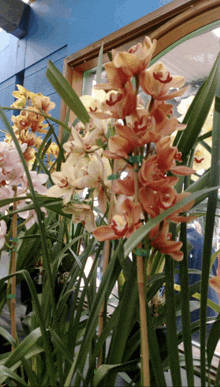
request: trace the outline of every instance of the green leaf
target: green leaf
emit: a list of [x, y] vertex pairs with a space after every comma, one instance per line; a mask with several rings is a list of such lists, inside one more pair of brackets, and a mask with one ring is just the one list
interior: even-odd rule
[[[53, 128], [50, 128], [46, 134], [46, 135], [43, 140], [38, 150], [37, 154], [39, 158], [42, 157], [41, 154], [44, 148], [47, 143], [47, 142], [53, 133], [54, 132]], [[34, 161], [36, 162], [34, 162], [32, 170], [36, 170], [37, 162], [37, 160]]]
[[175, 303], [174, 280], [174, 276], [173, 269], [174, 261], [171, 257], [167, 255], [166, 257], [165, 266], [166, 294], [166, 304], [170, 306], [166, 308], [166, 317], [167, 339], [167, 343], [169, 362], [173, 386], [181, 387], [182, 386], [180, 370], [179, 355], [177, 335], [177, 330], [175, 308]]
[[38, 162], [40, 166], [42, 171], [46, 174], [48, 175], [48, 179], [50, 183], [50, 185], [53, 185], [53, 181], [51, 177], [51, 175], [44, 163], [38, 153], [35, 154], [36, 159]]
[[89, 121], [90, 117], [81, 101], [78, 96], [69, 83], [51, 61], [49, 61], [48, 66], [46, 73], [46, 76], [56, 91], [67, 105], [76, 115], [85, 125]]
[[17, 375], [17, 373], [11, 370], [7, 367], [3, 365], [0, 365], [0, 383], [2, 386], [7, 379], [8, 378], [10, 378], [18, 383], [19, 386], [29, 387], [29, 386], [22, 378]]
[[63, 355], [66, 360], [67, 360], [71, 365], [73, 360], [71, 354], [68, 352], [66, 347], [59, 336], [53, 331], [55, 330], [50, 329], [52, 339], [54, 340], [54, 343], [57, 348]]
[[[36, 313], [37, 320], [39, 324], [42, 336], [43, 342], [42, 348], [43, 347], [44, 348], [46, 355], [46, 359], [47, 359], [46, 363], [47, 367], [46, 369], [50, 378], [52, 386], [56, 387], [56, 379], [55, 375], [54, 364], [52, 356], [52, 350], [46, 329], [44, 320], [42, 315], [42, 311], [40, 305], [37, 293], [36, 292], [35, 286], [31, 278], [29, 273], [25, 270], [21, 270], [1, 279], [0, 280], [0, 285], [8, 279], [9, 279], [15, 275], [19, 275], [20, 274], [23, 276], [27, 283], [29, 287], [32, 299], [34, 312]], [[11, 357], [9, 360], [11, 361]]]
[[195, 143], [204, 123], [211, 106], [213, 99], [215, 95], [216, 88], [219, 75], [219, 63], [220, 53], [217, 57], [209, 76], [198, 92], [191, 105], [184, 119], [183, 123], [187, 124], [187, 128], [180, 134], [182, 134], [178, 143], [176, 140], [174, 145], [177, 145], [180, 152], [182, 152], [182, 159], [185, 160]]
[[163, 370], [163, 366], [161, 361], [160, 352], [158, 344], [161, 345], [158, 342], [157, 336], [155, 330], [152, 317], [148, 306], [147, 307], [147, 314], [148, 334], [148, 338], [150, 354], [150, 363], [152, 367], [156, 381], [158, 387], [162, 387], [166, 386], [166, 383]]
[[[111, 342], [110, 351], [108, 358], [108, 363], [114, 363], [112, 362], [120, 363], [122, 362], [127, 340], [131, 329], [134, 323], [137, 310], [136, 308], [138, 304], [138, 290], [136, 276], [137, 278], [136, 267], [136, 260], [132, 262], [132, 266], [130, 272], [129, 277], [126, 281], [123, 288], [123, 292], [119, 307], [120, 313], [118, 319], [118, 324], [115, 330], [114, 330]], [[108, 383], [113, 385], [115, 381], [108, 378]]]
[[147, 222], [144, 226], [141, 227], [134, 233], [132, 235], [125, 243], [124, 248], [125, 253], [125, 257], [127, 257], [130, 252], [136, 247], [139, 242], [141, 242], [144, 237], [148, 234], [150, 230], [163, 220], [173, 213], [175, 211], [179, 209], [186, 204], [190, 203], [191, 201], [207, 194], [219, 188], [217, 187], [219, 186], [215, 187], [214, 187], [195, 192], [190, 195], [186, 198], [176, 204], [156, 217]]
[[14, 350], [8, 357], [4, 364], [7, 367], [11, 367], [16, 363], [21, 360], [26, 354], [33, 346], [42, 335], [41, 336], [41, 332], [40, 328], [37, 328], [33, 331], [27, 336], [19, 343]]
[[205, 141], [201, 141], [200, 144], [211, 154], [212, 149], [211, 148]]
[[214, 387], [219, 387], [220, 383], [220, 361], [218, 367], [215, 380], [214, 385]]
[[218, 250], [214, 253], [212, 254], [210, 264], [210, 272], [211, 270], [213, 265], [220, 252], [220, 249]]
[[104, 378], [108, 377], [110, 373], [111, 374], [115, 374], [118, 373], [118, 372], [135, 370], [137, 366], [138, 361], [136, 360], [121, 364], [109, 364], [111, 365], [104, 364], [102, 365], [96, 370], [94, 378], [94, 387], [97, 387], [102, 386], [101, 382], [103, 382]]
[[13, 337], [9, 334], [7, 330], [2, 327], [0, 327], [0, 335], [6, 340], [15, 348], [16, 346], [16, 342]]
[[190, 326], [191, 322], [190, 306], [189, 301], [190, 301], [189, 288], [188, 265], [188, 256], [187, 239], [186, 224], [182, 222], [181, 226], [181, 230], [180, 239], [183, 243], [182, 250], [184, 254], [184, 258], [180, 263], [180, 279], [181, 293], [180, 291], [181, 299], [182, 325], [183, 338], [185, 359], [186, 365], [187, 378], [188, 386], [194, 387], [194, 379], [193, 360], [191, 338], [191, 330]]
[[120, 311], [118, 307], [117, 307], [104, 327], [104, 328], [101, 334], [98, 339], [98, 341], [93, 351], [90, 362], [90, 367], [87, 373], [85, 380], [85, 385], [89, 385], [90, 380], [93, 376], [94, 369], [96, 369], [96, 361], [101, 349], [102, 349], [103, 345], [108, 337], [110, 336], [112, 330], [117, 326], [119, 313]]
[[[215, 216], [217, 205], [218, 195], [218, 191], [210, 192], [208, 200], [206, 220], [203, 251], [202, 262], [201, 287], [201, 299], [200, 320], [201, 324], [200, 328], [201, 364], [201, 384], [205, 386], [206, 371], [205, 373], [206, 361], [206, 355], [205, 351], [206, 347], [206, 327], [207, 305], [208, 294], [209, 278], [209, 274], [212, 251], [212, 246], [213, 234], [215, 223]], [[212, 150], [212, 156], [210, 173], [209, 178], [209, 186], [212, 187], [219, 184], [220, 180], [220, 106], [220, 89], [219, 72], [218, 77], [215, 82], [217, 83], [213, 87], [217, 88], [214, 112], [213, 123]]]
[[207, 354], [208, 366], [210, 369], [213, 356], [220, 337], [220, 320], [216, 320], [212, 326], [210, 331], [207, 343]]
[[[116, 258], [120, 249], [120, 242], [116, 250], [112, 256], [109, 264], [104, 274], [93, 304], [87, 323], [86, 330], [79, 352], [77, 358], [73, 363], [65, 382], [64, 387], [68, 387], [70, 384], [74, 373], [76, 369], [81, 373], [83, 369], [93, 336], [95, 332], [99, 313], [103, 300], [104, 302], [105, 295], [108, 289], [111, 278], [115, 265]], [[78, 385], [76, 382], [76, 386]]]

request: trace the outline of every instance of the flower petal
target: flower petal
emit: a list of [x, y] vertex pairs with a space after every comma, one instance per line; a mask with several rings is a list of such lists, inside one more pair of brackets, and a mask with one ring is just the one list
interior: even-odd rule
[[113, 230], [110, 226], [101, 226], [97, 228], [92, 232], [95, 237], [98, 241], [103, 241], [108, 240], [119, 239], [119, 237], [115, 235], [114, 231]]

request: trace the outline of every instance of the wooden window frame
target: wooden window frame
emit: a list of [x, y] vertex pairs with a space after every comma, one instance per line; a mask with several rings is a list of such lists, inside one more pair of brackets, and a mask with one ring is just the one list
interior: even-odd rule
[[[119, 50], [127, 50], [130, 46], [132, 41], [144, 36], [148, 36], [152, 39], [157, 39], [157, 47], [154, 54], [156, 56], [171, 45], [187, 35], [202, 27], [214, 22], [220, 19], [220, 4], [219, 0], [175, 0], [170, 3], [132, 23], [114, 32], [100, 40], [69, 56], [64, 61], [64, 68], [63, 73], [65, 77], [72, 86], [78, 95], [82, 94], [83, 77], [84, 72], [89, 70], [97, 66], [97, 59], [102, 42], [104, 42], [103, 64], [109, 61], [107, 52], [115, 48]], [[66, 113], [66, 108], [65, 103], [61, 102], [60, 119], [64, 121]], [[70, 111], [70, 121], [73, 121], [75, 117]], [[59, 132], [59, 137], [62, 137], [62, 128]]]

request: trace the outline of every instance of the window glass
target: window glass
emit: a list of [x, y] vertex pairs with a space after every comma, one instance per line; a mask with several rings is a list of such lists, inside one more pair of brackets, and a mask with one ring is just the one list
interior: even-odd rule
[[[162, 62], [167, 68], [171, 75], [177, 75], [184, 76], [185, 80], [185, 85], [188, 85], [188, 89], [183, 96], [174, 99], [170, 101], [173, 105], [174, 115], [181, 121], [182, 121], [189, 106], [202, 83], [206, 80], [211, 70], [220, 49], [220, 21], [201, 28], [185, 37], [171, 46], [152, 60], [152, 63]], [[196, 155], [198, 162], [196, 171], [200, 176], [210, 165], [211, 157], [209, 151], [199, 144], [196, 150]], [[93, 95], [93, 88], [96, 83], [96, 68], [85, 72], [83, 83], [83, 94]], [[213, 105], [205, 123], [201, 135], [211, 130], [212, 126], [213, 112]], [[148, 102], [148, 96], [140, 90], [140, 94], [146, 103]], [[144, 37], [131, 42], [126, 49], [144, 39]], [[103, 65], [102, 82], [106, 82], [104, 66]], [[208, 146], [211, 146], [211, 138], [204, 140]], [[194, 174], [193, 178], [195, 181], [198, 177]]]
[[[211, 69], [218, 54], [220, 46], [220, 22], [207, 26], [189, 35], [190, 36], [194, 35], [191, 39], [182, 38], [179, 42], [174, 44], [174, 48], [171, 47], [160, 54], [160, 59], [155, 62], [159, 62], [162, 62], [167, 68], [171, 75], [182, 75], [185, 79], [186, 85], [189, 85], [188, 91], [184, 95], [183, 97], [175, 99], [172, 103], [176, 105], [180, 104], [180, 99], [185, 99], [190, 96], [194, 96], [200, 86], [207, 77]], [[92, 89], [96, 83], [96, 69], [94, 68], [84, 73], [83, 88], [83, 94], [88, 94], [92, 95]], [[144, 39], [144, 37], [134, 41], [130, 42], [129, 47]], [[102, 82], [106, 82], [104, 67], [103, 65]], [[154, 62], [156, 58], [151, 62]]]

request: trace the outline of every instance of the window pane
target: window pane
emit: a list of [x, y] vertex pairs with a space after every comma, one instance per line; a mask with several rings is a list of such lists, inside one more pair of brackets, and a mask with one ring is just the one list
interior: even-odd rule
[[[167, 68], [171, 75], [179, 75], [184, 76], [186, 85], [189, 85], [188, 91], [183, 96], [172, 101], [174, 105], [175, 110], [174, 114], [180, 115], [177, 111], [176, 106], [180, 103], [180, 99], [185, 99], [196, 94], [197, 90], [209, 74], [210, 71], [218, 54], [220, 46], [220, 28], [207, 26], [207, 31], [200, 33], [202, 32], [197, 31], [198, 35], [181, 43], [164, 55], [162, 57], [158, 62], [162, 62]], [[83, 94], [92, 94], [92, 89], [96, 82], [96, 69], [92, 69], [85, 73], [83, 88]], [[102, 82], [106, 82], [104, 67], [103, 65]], [[136, 41], [132, 41], [129, 46], [130, 47], [138, 42]], [[137, 40], [142, 41], [144, 37]]]

